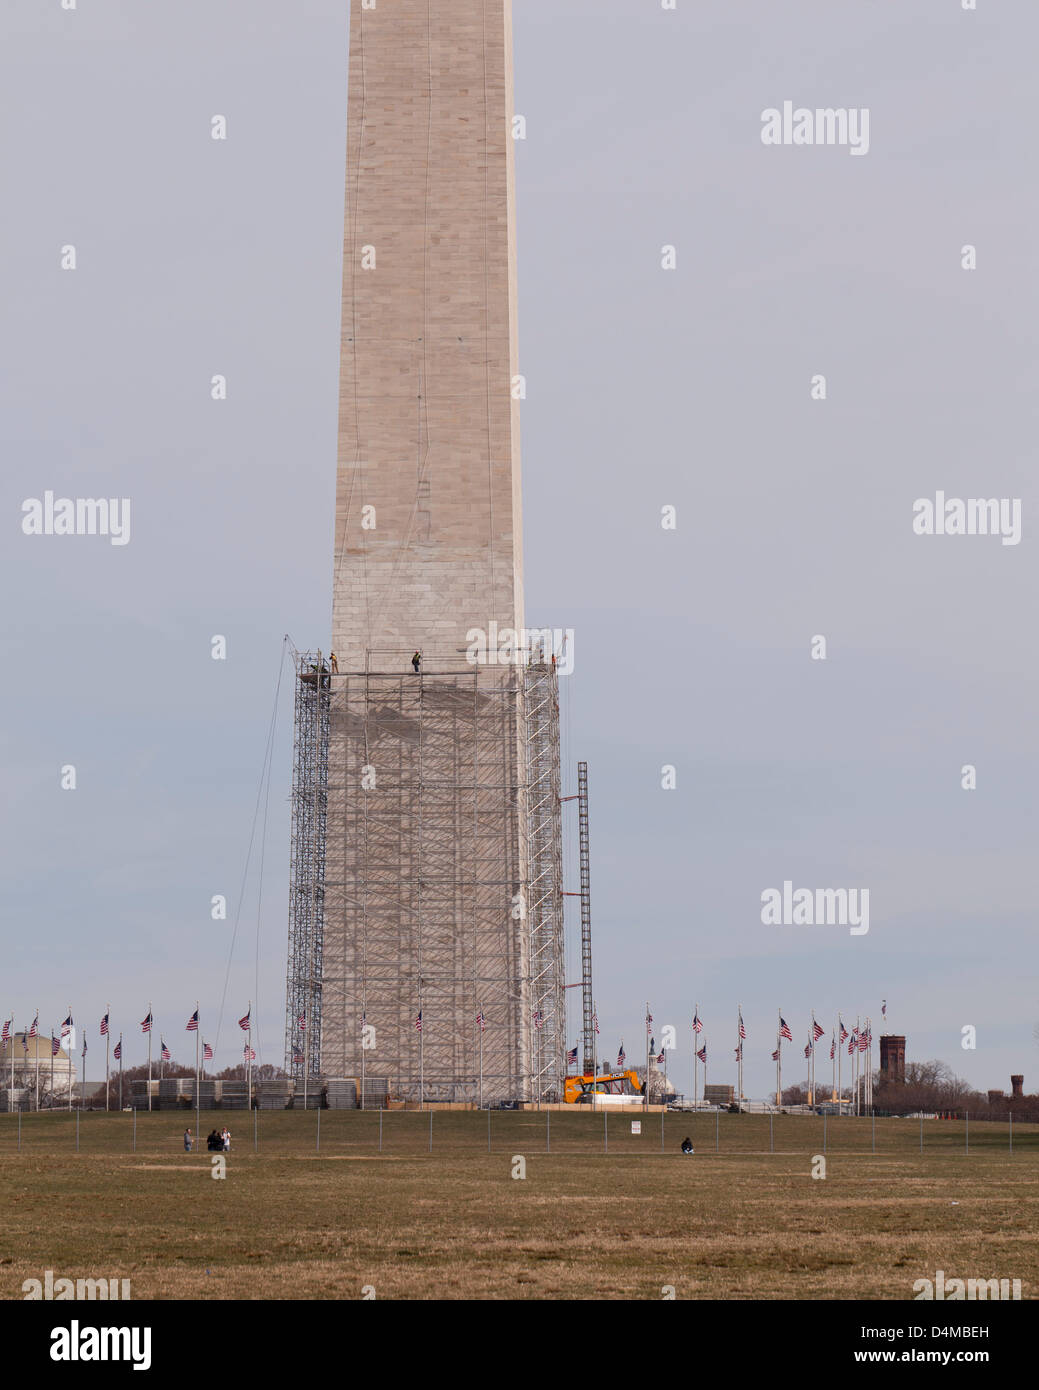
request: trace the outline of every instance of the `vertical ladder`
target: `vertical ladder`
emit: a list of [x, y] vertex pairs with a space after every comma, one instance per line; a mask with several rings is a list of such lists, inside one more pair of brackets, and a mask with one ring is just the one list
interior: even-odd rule
[[591, 928], [590, 887], [589, 820], [587, 762], [578, 762], [579, 856], [580, 874], [582, 991], [583, 1068], [586, 1075], [592, 1072], [594, 1052]]

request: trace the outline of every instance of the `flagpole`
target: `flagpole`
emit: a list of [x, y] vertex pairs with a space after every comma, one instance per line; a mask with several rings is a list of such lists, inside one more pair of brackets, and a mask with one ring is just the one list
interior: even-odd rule
[[480, 1016], [481, 1022], [479, 1026], [479, 1109], [483, 1109], [483, 1033], [484, 1029], [482, 1021], [484, 1017], [481, 1004], [480, 1009]]
[[122, 1110], [123, 1088], [123, 1050], [122, 1046], [123, 1036], [124, 1035], [120, 1034], [119, 1047], [119, 1105], [120, 1113]]
[[781, 1052], [782, 1040], [781, 1036], [777, 1031], [777, 1103], [777, 1110], [780, 1110], [782, 1106], [781, 1067]]
[[148, 1036], [148, 1107], [149, 1113], [152, 1108], [152, 1095], [151, 1091], [152, 1079], [152, 1035], [153, 1029], [152, 1006], [151, 1001], [149, 1001], [148, 1014], [149, 1023]]
[[36, 1063], [35, 1092], [36, 1090], [36, 1110], [39, 1111], [39, 1030], [38, 1022], [39, 1012], [37, 1007], [36, 1014], [36, 1035], [34, 1040], [36, 1045], [35, 1049]]
[[[698, 1039], [703, 1030], [702, 1023], [699, 1029], [694, 1028], [693, 1042], [694, 1060], [694, 1112], [700, 1102], [698, 1078], [698, 1072], [699, 1064], [697, 1044]], [[694, 1024], [699, 1021], [698, 1008], [698, 1002], [694, 1009]], [[703, 1081], [706, 1082], [706, 1070]]]
[[650, 1015], [649, 1006], [649, 1001], [646, 1001], [645, 1045], [645, 1053], [646, 1059], [643, 1104], [644, 1110], [648, 1111], [649, 1099], [649, 1064], [650, 1060], [649, 1045], [649, 1019]]
[[304, 1110], [308, 1109], [308, 1074], [309, 1068], [308, 1064], [309, 1058], [307, 1040], [306, 1017], [306, 1010], [303, 1017], [303, 1025], [302, 1029], [304, 1083]]
[[196, 1042], [196, 1132], [195, 1137], [196, 1145], [200, 1144], [200, 1039], [201, 1035], [200, 1002], [196, 1000], [195, 1022]]
[[106, 1004], [106, 1080], [105, 1097], [106, 1103], [105, 1108], [107, 1113], [110, 1108], [110, 1083], [109, 1078], [110, 1070], [110, 1024], [109, 1020], [110, 1010], [110, 1004]]
[[82, 1111], [84, 1107], [85, 1093], [85, 1062], [87, 1050], [86, 1033], [84, 1028], [83, 1032], [82, 1051], [81, 1094], [79, 1100], [79, 1107]]
[[831, 1069], [832, 1073], [831, 1082], [831, 1100], [836, 1101], [836, 1057], [837, 1053], [836, 1030], [833, 1030], [831, 1037]]
[[843, 1114], [841, 1067], [844, 1041], [842, 1036], [843, 1030], [842, 1018], [839, 1012], [838, 1017], [838, 1027], [837, 1034], [838, 1038], [837, 1051], [837, 1092], [838, 1114]]
[[810, 1030], [810, 1036], [811, 1050], [809, 1056], [809, 1089], [808, 1102], [809, 1106], [814, 1106], [815, 1096], [814, 1074], [815, 1064], [815, 1030], [814, 1009], [811, 1015], [812, 1022]]
[[[591, 1093], [591, 1108], [594, 1113], [596, 1100], [597, 1084], [594, 1078], [598, 1076], [597, 1045], [598, 1026], [597, 1015], [597, 1003], [593, 1001], [592, 1055], [593, 1065], [592, 1071], [593, 1075], [593, 1081]], [[584, 1061], [582, 1057], [582, 1067]]]
[[49, 1087], [50, 1093], [50, 1105], [53, 1109], [54, 1099], [54, 1041], [53, 1024], [52, 1026], [51, 1042], [50, 1073]]
[[247, 1068], [247, 1107], [250, 1112], [252, 1109], [252, 1059], [251, 1036], [251, 1000], [250, 998], [248, 1015], [249, 1019], [249, 1026], [247, 1034], [247, 1045], [248, 1049]]
[[855, 1107], [855, 1113], [858, 1117], [860, 1113], [859, 1078], [859, 1063], [860, 1051], [859, 1044], [860, 1016], [856, 1015], [855, 1045], [853, 1052], [854, 1087]]
[[[419, 990], [420, 1005], [419, 1020], [421, 1026], [419, 1030], [420, 1040], [420, 1077], [419, 1108], [424, 1110], [424, 1029], [422, 989], [420, 979]], [[532, 1049], [531, 1062], [533, 1072], [533, 1051]]]
[[742, 1113], [743, 1091], [743, 1077], [744, 1061], [742, 1049], [743, 1033], [746, 1031], [742, 1024], [742, 1011], [741, 1004], [738, 1008], [739, 1017], [738, 1026], [739, 1068], [738, 1071], [738, 1079], [739, 1091], [738, 1102], [739, 1112]]

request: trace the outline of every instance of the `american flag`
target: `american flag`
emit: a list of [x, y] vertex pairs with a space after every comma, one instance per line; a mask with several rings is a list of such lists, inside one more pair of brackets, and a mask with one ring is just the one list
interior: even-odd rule
[[23, 1050], [27, 1055], [28, 1049], [28, 1032], [25, 1030], [21, 1036]]
[[860, 1052], [869, 1050], [872, 1040], [870, 1031], [867, 1029], [860, 1034], [858, 1044]]
[[238, 1021], [240, 1028], [244, 1031], [249, 1031], [251, 1027], [251, 1022], [250, 1018], [251, 1014], [251, 1008], [250, 1011]]
[[198, 1031], [199, 1025], [199, 1012], [197, 1009], [190, 1018], [186, 1026], [186, 1031]]
[[539, 1029], [543, 1026], [544, 1020], [544, 1013], [538, 1008], [533, 1011], [533, 1021], [535, 1028]]
[[100, 1036], [107, 1036], [109, 1033], [109, 1016], [107, 1012], [101, 1021], [100, 1026]]
[[29, 1038], [36, 1038], [38, 1031], [38, 1012], [31, 1026], [28, 1034]]
[[52, 1038], [51, 1047], [52, 1057], [57, 1055], [60, 1049], [60, 1041], [56, 1038]]
[[651, 1027], [653, 1022], [653, 1018], [651, 1014], [647, 1010], [646, 1021], [646, 1030], [648, 1035], [651, 1031]]
[[735, 1050], [735, 1057], [737, 1061], [741, 1060], [742, 1056], [742, 1045], [741, 1043], [736, 1046]]
[[85, 1029], [82, 1035], [82, 1044], [81, 1055], [85, 1058], [87, 1051], [87, 1039]]
[[306, 1016], [304, 1011], [299, 1017], [298, 1024], [301, 1031], [305, 1031], [306, 1025]]
[[839, 1041], [842, 1043], [850, 1036], [842, 1021], [839, 1016]]
[[171, 1053], [168, 1047], [165, 1043], [164, 1039], [161, 1039], [161, 1056], [163, 1060], [171, 1060]]
[[120, 1060], [122, 1056], [122, 1041], [121, 1038], [113, 1050], [113, 1055], [116, 1060]]
[[482, 1009], [480, 1009], [476, 1016], [476, 1020], [481, 1032], [485, 1031], [486, 1023]]
[[699, 1034], [703, 1029], [703, 1023], [699, 1018], [697, 1013], [694, 1012], [694, 1018], [692, 1024], [692, 1028], [695, 1034]]
[[813, 1015], [812, 1024], [812, 1038], [814, 1042], [816, 1040], [824, 1035], [824, 1030], [814, 1018]]
[[657, 1065], [662, 1065], [665, 1060], [665, 1055], [663, 1049], [659, 1054], [656, 1059]]
[[745, 1040], [747, 1035], [742, 1018], [741, 1011], [738, 1016], [738, 1032], [741, 1040]]
[[567, 1065], [576, 1065], [577, 1061], [578, 1051], [577, 1045], [575, 1047], [567, 1052]]
[[852, 1056], [858, 1044], [858, 1035], [857, 1030], [852, 1030], [849, 1040], [848, 1049], [848, 1054]]
[[706, 1042], [703, 1046], [696, 1054], [697, 1058], [705, 1064], [707, 1060], [707, 1053]]
[[202, 1053], [204, 1060], [213, 1060], [213, 1048], [207, 1043], [203, 1042]]
[[882, 1003], [882, 1016], [886, 1018], [886, 999]]
[[805, 1058], [809, 1058], [811, 1054], [812, 1050], [812, 1044], [810, 1040], [805, 1046], [804, 1050], [804, 1054]]
[[70, 1014], [63, 1023], [61, 1029], [61, 1037], [64, 1038], [71, 1030], [73, 1026], [73, 1019], [71, 1013]]
[[780, 1015], [779, 1024], [779, 1029], [780, 1037], [792, 1041], [792, 1033], [789, 1027], [783, 1018]]
[[3, 1023], [2, 1034], [2, 1041], [6, 1043], [10, 1037], [10, 1030], [13, 1019], [8, 1019]]
[[623, 1067], [626, 1057], [622, 1041], [618, 1054], [617, 1066], [619, 1068]]
[[141, 1022], [140, 1026], [143, 1033], [150, 1033], [152, 1027], [153, 1017], [150, 1010], [145, 1019]]
[[836, 1040], [833, 1036], [831, 1039], [830, 1058], [832, 1061], [835, 1058]]
[[293, 1062], [297, 1064], [301, 1064], [304, 1062], [304, 1058], [303, 1054], [297, 1051], [293, 1055]]
[[780, 1061], [780, 1051], [778, 1047], [771, 1055], [773, 1061]]
[[256, 1054], [255, 1050], [251, 1049], [247, 1043], [243, 1050], [243, 1056], [248, 1061], [254, 1061], [256, 1058]]
[[598, 1035], [600, 1031], [597, 1018], [597, 1013], [593, 1012], [592, 1021], [595, 1034]]
[[414, 1027], [420, 1034], [422, 1031], [422, 1011], [420, 1010], [415, 1021]]

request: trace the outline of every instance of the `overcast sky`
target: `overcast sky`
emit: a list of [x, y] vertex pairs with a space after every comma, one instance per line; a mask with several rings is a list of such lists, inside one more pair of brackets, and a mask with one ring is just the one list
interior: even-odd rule
[[[783, 1079], [800, 1080], [811, 1009], [824, 1026], [887, 1010], [911, 1060], [940, 1056], [978, 1087], [1039, 1086], [1036, 1022], [1036, 554], [1037, 202], [1033, 93], [1039, 14], [1033, 0], [921, 0], [715, 4], [691, 0], [515, 0], [516, 105], [528, 128], [516, 147], [527, 621], [575, 628], [576, 667], [564, 694], [567, 773], [590, 762], [595, 985], [603, 1056], [642, 1050], [644, 1005], [678, 1032], [670, 1069], [681, 1089], [691, 1081], [690, 1012], [699, 1003], [714, 1081], [733, 1081], [737, 1003], [747, 1025], [745, 1091], [768, 1092], [778, 1007], [794, 1030]], [[184, 0], [161, 6], [133, 0], [6, 0], [0, 15], [0, 423], [4, 680], [2, 685], [4, 1017], [88, 1023], [94, 1075], [105, 1002], [134, 1062], [146, 1056], [138, 1024], [150, 1002], [176, 1057], [193, 1051], [183, 1027], [198, 997], [211, 1043], [227, 985], [217, 1063], [240, 1056], [235, 1020], [255, 995], [261, 1060], [283, 1060], [292, 682], [280, 686], [259, 908], [258, 842], [240, 894], [286, 632], [299, 647], [326, 645], [330, 620], [348, 30], [347, 0]], [[131, 539], [23, 535], [23, 501], [54, 495], [131, 498]], [[762, 891], [793, 887], [870, 889], [869, 931], [761, 923]], [[1021, 537], [914, 535], [913, 503], [937, 494], [1021, 500]], [[762, 111], [793, 106], [870, 110], [869, 148], [763, 145]], [[215, 894], [227, 895], [228, 921], [210, 920]], [[227, 401], [209, 398], [215, 373], [227, 375]], [[227, 116], [227, 141], [209, 138], [213, 115]], [[580, 978], [574, 913], [569, 979]], [[977, 790], [961, 788], [963, 765], [976, 766]]]

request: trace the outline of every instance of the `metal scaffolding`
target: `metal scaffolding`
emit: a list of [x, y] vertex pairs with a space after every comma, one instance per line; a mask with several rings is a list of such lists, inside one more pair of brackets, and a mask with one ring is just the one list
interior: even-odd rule
[[381, 1105], [387, 1095], [413, 1102], [544, 1099], [561, 1092], [565, 1068], [557, 677], [554, 664], [472, 666], [455, 655], [440, 657], [425, 651], [421, 675], [379, 654], [366, 665], [394, 664], [397, 670], [314, 673], [320, 662], [308, 654], [297, 659], [296, 753], [286, 1055], [292, 1075], [301, 1076], [302, 1063], [293, 1062], [298, 1016], [307, 1000], [309, 1075], [354, 1080], [361, 1104]]
[[578, 765], [579, 856], [580, 880], [582, 991], [582, 1021], [583, 1067], [585, 1074], [594, 1073], [595, 1051], [593, 1031], [592, 939], [591, 930], [589, 814], [587, 762], [580, 761]]
[[330, 679], [322, 654], [296, 653], [294, 760], [290, 878], [290, 928], [287, 976], [285, 1051], [286, 1069], [299, 1085], [320, 1075], [322, 1024], [322, 980], [325, 913], [325, 848], [327, 831], [329, 722], [331, 698]]
[[558, 677], [554, 660], [540, 659], [524, 668], [524, 690], [527, 808], [528, 884], [526, 907], [529, 923], [531, 1038], [531, 1098], [536, 1101], [561, 1100], [565, 1075], [566, 1035], [562, 893], [562, 857]]

